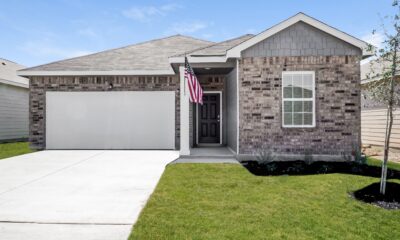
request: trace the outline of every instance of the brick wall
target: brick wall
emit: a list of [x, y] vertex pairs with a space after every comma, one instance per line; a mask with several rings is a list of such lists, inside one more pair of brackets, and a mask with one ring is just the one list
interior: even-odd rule
[[29, 123], [31, 147], [39, 149], [44, 149], [46, 144], [45, 133], [46, 129], [45, 122], [46, 122], [45, 118], [46, 100], [45, 95], [46, 91], [108, 91], [109, 84], [112, 83], [113, 87], [112, 91], [175, 91], [176, 111], [175, 115], [176, 127], [176, 136], [175, 141], [176, 145], [176, 149], [179, 149], [180, 125], [179, 79], [179, 76], [110, 76], [76, 77], [30, 77], [30, 95], [29, 100], [30, 104]]
[[[264, 148], [280, 154], [302, 154], [306, 153], [334, 155], [351, 154], [353, 147], [360, 145], [360, 73], [359, 56], [305, 56], [301, 57], [256, 57], [242, 58], [239, 71], [240, 82], [239, 86], [240, 96], [240, 154], [256, 154]], [[315, 71], [316, 91], [316, 128], [282, 128], [281, 76], [283, 71]]]

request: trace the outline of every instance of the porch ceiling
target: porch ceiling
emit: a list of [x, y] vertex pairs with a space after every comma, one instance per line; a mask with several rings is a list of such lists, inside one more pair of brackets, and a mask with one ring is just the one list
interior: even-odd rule
[[204, 74], [206, 75], [211, 74], [209, 75], [216, 74], [227, 74], [233, 70], [233, 68], [193, 68], [195, 74]]

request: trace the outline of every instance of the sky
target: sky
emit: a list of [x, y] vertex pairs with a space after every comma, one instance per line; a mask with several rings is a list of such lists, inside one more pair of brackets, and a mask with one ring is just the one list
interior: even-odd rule
[[[392, 0], [276, 0], [243, 1], [194, 0], [188, 1], [172, 0], [168, 1], [158, 0], [143, 1], [115, 0], [110, 1], [96, 0], [0, 0], [0, 57], [16, 62], [29, 67], [64, 59], [83, 55], [177, 34], [181, 34], [212, 41], [221, 41], [249, 33], [256, 34], [294, 15], [299, 12], [303, 12], [347, 33], [377, 45], [383, 40], [383, 36], [379, 31], [384, 15], [393, 14], [395, 10], [391, 6]], [[378, 34], [372, 35], [373, 29], [378, 29]]]

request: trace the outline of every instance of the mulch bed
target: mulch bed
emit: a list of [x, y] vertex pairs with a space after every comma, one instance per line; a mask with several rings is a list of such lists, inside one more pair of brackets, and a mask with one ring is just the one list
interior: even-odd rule
[[[242, 165], [250, 172], [255, 175], [260, 176], [292, 175], [304, 175], [321, 174], [338, 173], [359, 175], [380, 178], [381, 174], [381, 167], [367, 165], [354, 162], [330, 162], [316, 161], [308, 163], [304, 161], [275, 161], [269, 162], [247, 161], [241, 161]], [[387, 182], [386, 193], [384, 196], [379, 193], [380, 182], [374, 183], [364, 188], [351, 193], [349, 195], [357, 200], [387, 209], [400, 209], [400, 184], [391, 182]], [[400, 171], [388, 169], [387, 176], [388, 179], [400, 179]]]
[[378, 206], [387, 209], [393, 210], [400, 209], [400, 184], [392, 182], [387, 182], [386, 188], [385, 195], [381, 195], [379, 190], [380, 188], [380, 182], [374, 183], [364, 188], [351, 193], [351, 196], [360, 201]]
[[[351, 174], [374, 177], [381, 177], [381, 167], [375, 166], [370, 166], [365, 164], [361, 164], [354, 162], [334, 162], [314, 161], [310, 163], [303, 161], [297, 160], [299, 161], [274, 161], [270, 162], [248, 161], [241, 161], [242, 165], [250, 172], [255, 175], [260, 176], [287, 175], [304, 175], [319, 174], [338, 173]], [[387, 175], [388, 179], [400, 179], [400, 171], [389, 169]]]

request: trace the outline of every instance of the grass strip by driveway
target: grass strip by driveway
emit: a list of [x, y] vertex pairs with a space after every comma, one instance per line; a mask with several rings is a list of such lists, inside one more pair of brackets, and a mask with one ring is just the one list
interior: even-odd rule
[[343, 174], [329, 174], [298, 176], [276, 176], [258, 177], [251, 174], [240, 165], [226, 164], [175, 164], [167, 167], [155, 191], [152, 195], [134, 227], [130, 239], [273, 239], [400, 239], [400, 228], [397, 227], [400, 221], [400, 211], [386, 210], [367, 204], [359, 202], [349, 197], [348, 192], [359, 189], [379, 180], [375, 178]]
[[27, 142], [17, 142], [15, 143], [1, 143], [0, 146], [0, 159], [8, 158], [11, 157], [28, 153], [35, 152], [29, 148], [29, 143]]

